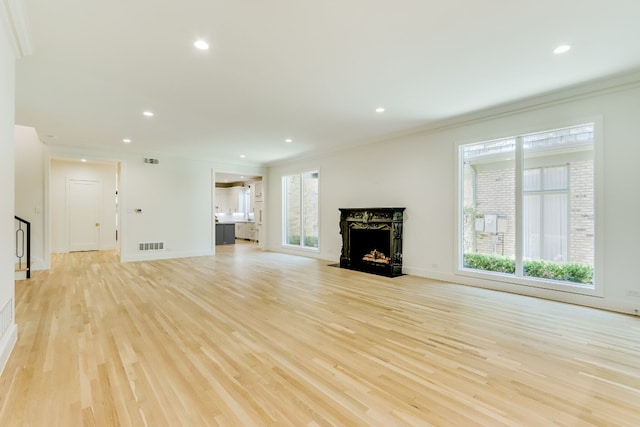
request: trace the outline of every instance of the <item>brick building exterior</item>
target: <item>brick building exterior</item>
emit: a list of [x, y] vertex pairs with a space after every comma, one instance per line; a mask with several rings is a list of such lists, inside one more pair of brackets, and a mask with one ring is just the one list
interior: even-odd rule
[[[464, 203], [465, 207], [464, 230], [464, 251], [515, 257], [515, 168], [511, 167], [500, 168], [498, 161], [495, 167], [485, 165], [477, 170], [469, 165], [465, 165], [464, 176]], [[577, 160], [568, 162], [569, 178], [568, 262], [586, 265], [593, 267], [594, 257], [594, 215], [593, 160]], [[497, 215], [497, 219], [506, 221], [506, 231], [502, 233], [489, 233], [482, 231], [485, 215]]]
[[[287, 205], [286, 224], [286, 243], [291, 244], [298, 245], [302, 243], [308, 247], [318, 247], [318, 227], [319, 221], [318, 217], [319, 213], [318, 200], [318, 173], [309, 173], [307, 174], [297, 174], [286, 177], [286, 201]], [[301, 241], [301, 221], [304, 221], [304, 241]]]

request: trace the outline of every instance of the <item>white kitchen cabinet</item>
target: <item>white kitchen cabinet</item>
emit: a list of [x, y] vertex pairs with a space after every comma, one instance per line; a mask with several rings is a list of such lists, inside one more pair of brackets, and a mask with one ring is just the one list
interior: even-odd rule
[[251, 222], [249, 223], [247, 223], [247, 232], [246, 237], [248, 240], [255, 241], [257, 240], [256, 233], [255, 223]]
[[236, 228], [236, 237], [240, 239], [256, 241], [256, 230], [254, 222], [239, 222], [235, 224]]
[[229, 208], [232, 209], [228, 212], [235, 213], [244, 213], [244, 187], [236, 186], [238, 187], [231, 187], [229, 190]]
[[256, 224], [261, 225], [263, 221], [263, 202], [261, 201], [256, 201], [255, 208], [255, 213], [254, 215]]
[[215, 188], [215, 213], [224, 213], [228, 212], [228, 192], [226, 188]]
[[262, 201], [263, 199], [263, 185], [262, 181], [257, 181], [254, 183], [255, 189], [255, 201]]
[[251, 193], [251, 188], [250, 186], [246, 186], [242, 188], [242, 212], [247, 214], [252, 212]]
[[246, 207], [246, 198], [245, 193], [246, 191], [245, 187], [239, 186], [226, 188], [216, 188], [215, 193], [216, 199], [215, 204], [217, 213], [245, 213]]
[[255, 210], [255, 182], [249, 185], [249, 193], [248, 195], [249, 199], [248, 208], [248, 212], [246, 213], [253, 213]]

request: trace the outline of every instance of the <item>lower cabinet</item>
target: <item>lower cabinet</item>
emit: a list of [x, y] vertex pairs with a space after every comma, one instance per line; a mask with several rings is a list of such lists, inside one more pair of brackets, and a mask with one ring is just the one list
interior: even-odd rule
[[249, 240], [255, 241], [256, 240], [255, 224], [252, 222], [237, 222], [236, 225], [236, 237], [240, 239]]
[[231, 244], [235, 244], [235, 224], [231, 223], [222, 223], [224, 224], [216, 223], [216, 245]]
[[247, 239], [254, 241], [257, 241], [257, 237], [256, 232], [255, 223], [248, 223], [247, 232]]

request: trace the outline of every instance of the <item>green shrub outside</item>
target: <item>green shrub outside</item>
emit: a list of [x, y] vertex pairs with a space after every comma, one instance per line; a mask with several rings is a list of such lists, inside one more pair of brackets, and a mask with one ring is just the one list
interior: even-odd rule
[[308, 247], [314, 247], [314, 248], [318, 247], [318, 238], [315, 236], [305, 236], [304, 243], [305, 246]]
[[512, 274], [515, 273], [515, 260], [509, 257], [476, 253], [466, 253], [464, 256], [464, 265], [466, 268], [470, 268], [496, 272]]
[[525, 260], [524, 265], [524, 271], [525, 275], [534, 277], [574, 282], [576, 283], [589, 284], [593, 283], [593, 270], [590, 266], [578, 264], [564, 263], [557, 263], [540, 260]]
[[[593, 284], [593, 268], [586, 265], [571, 263], [558, 263], [541, 260], [524, 260], [524, 272], [525, 276], [578, 283], [585, 284]], [[511, 274], [515, 273], [515, 261], [513, 258], [495, 255], [472, 253], [468, 253], [464, 255], [464, 267], [469, 268]]]
[[[304, 239], [304, 246], [307, 247], [314, 247], [314, 248], [318, 247], [318, 238], [315, 236], [305, 236]], [[288, 244], [293, 245], [300, 245], [301, 240], [300, 235], [295, 234], [297, 235], [292, 235], [288, 236]]]
[[300, 235], [290, 235], [288, 239], [288, 244], [295, 245], [300, 245]]

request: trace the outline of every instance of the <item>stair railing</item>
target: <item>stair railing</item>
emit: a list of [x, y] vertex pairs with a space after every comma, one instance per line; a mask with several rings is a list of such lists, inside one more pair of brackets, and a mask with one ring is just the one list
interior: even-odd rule
[[[25, 264], [26, 278], [29, 279], [31, 274], [30, 268], [31, 264], [31, 223], [17, 216], [14, 216], [18, 222], [18, 226], [16, 230], [16, 252], [15, 254], [18, 260], [18, 268], [22, 271], [23, 258], [26, 258], [24, 262]], [[26, 226], [26, 235], [22, 225]]]

